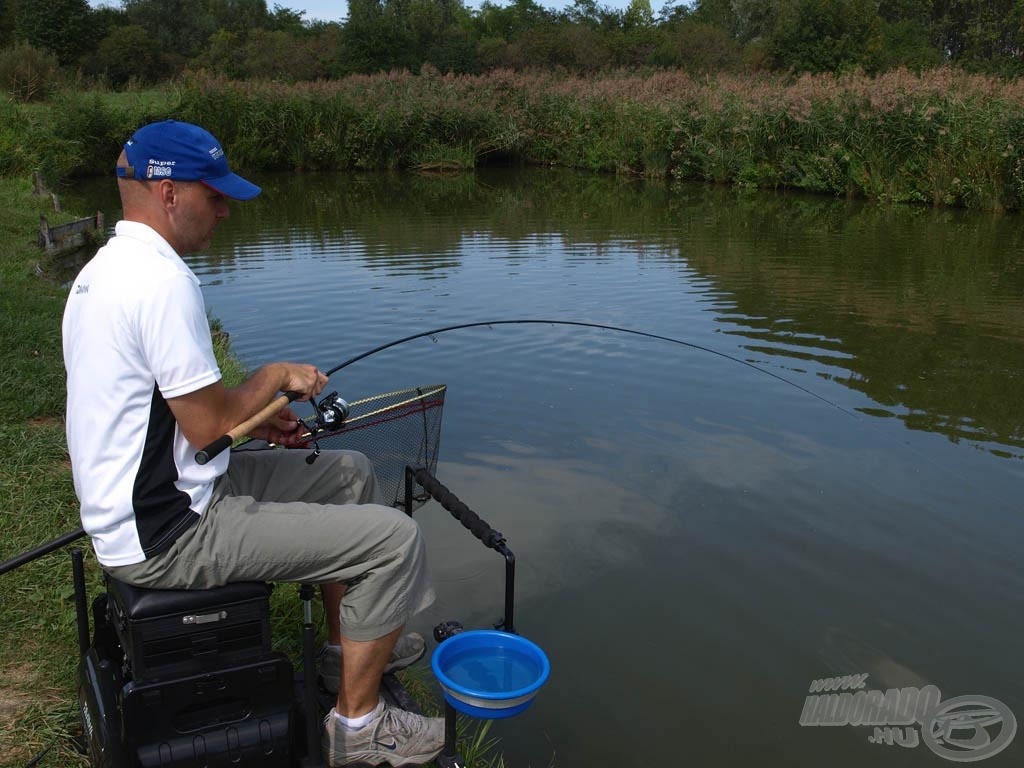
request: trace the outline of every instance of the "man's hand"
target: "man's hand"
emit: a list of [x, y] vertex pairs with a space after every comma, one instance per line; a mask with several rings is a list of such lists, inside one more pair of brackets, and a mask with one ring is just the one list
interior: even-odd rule
[[304, 430], [300, 429], [298, 417], [290, 408], [286, 407], [277, 414], [250, 432], [250, 437], [265, 440], [270, 443], [291, 447], [297, 445], [301, 442]]
[[326, 385], [328, 380], [326, 376], [314, 366], [305, 364], [287, 363], [280, 363], [284, 368], [286, 383], [279, 389], [284, 392], [292, 391], [300, 393], [299, 401], [307, 401], [320, 394]]
[[[313, 365], [284, 362], [266, 364], [239, 386], [228, 389], [219, 381], [194, 392], [167, 400], [168, 405], [184, 435], [193, 446], [200, 447], [206, 446], [232, 430], [257, 413], [273, 400], [276, 393], [292, 391], [299, 393], [298, 401], [307, 401], [317, 396], [327, 384], [328, 378]], [[269, 423], [276, 424], [275, 436], [282, 439], [273, 441], [288, 445], [298, 441], [297, 424], [289, 426], [271, 418]], [[258, 428], [249, 432], [265, 439], [268, 431]]]

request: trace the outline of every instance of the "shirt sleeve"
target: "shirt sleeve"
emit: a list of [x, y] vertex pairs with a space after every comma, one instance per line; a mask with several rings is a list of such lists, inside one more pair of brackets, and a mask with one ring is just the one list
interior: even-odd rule
[[184, 274], [176, 274], [160, 282], [157, 289], [144, 299], [139, 323], [142, 349], [159, 390], [165, 399], [191, 393], [220, 380], [221, 374], [214, 355], [208, 321], [200, 288], [194, 281]]

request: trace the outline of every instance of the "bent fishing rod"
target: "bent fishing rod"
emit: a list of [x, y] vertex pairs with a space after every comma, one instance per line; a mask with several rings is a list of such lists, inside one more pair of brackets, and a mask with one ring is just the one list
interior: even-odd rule
[[[821, 395], [779, 374], [718, 350], [695, 343], [672, 337], [618, 326], [590, 322], [548, 319], [507, 319], [503, 320], [479, 321], [457, 324], [415, 333], [380, 345], [348, 359], [325, 372], [328, 377], [352, 364], [385, 350], [422, 338], [432, 338], [444, 333], [465, 329], [511, 325], [538, 325], [563, 326], [611, 331], [676, 344], [692, 349], [712, 354], [755, 370], [793, 387], [831, 406], [847, 413], [846, 409]], [[196, 462], [204, 464], [230, 446], [234, 441], [268, 419], [298, 397], [298, 393], [290, 392], [280, 396], [260, 412], [195, 454]], [[319, 409], [331, 404], [326, 400], [318, 406], [311, 400], [317, 415], [318, 423], [324, 421]], [[344, 404], [334, 392], [330, 397]]]
[[325, 372], [328, 378], [334, 373], [352, 364], [384, 350], [421, 338], [433, 337], [447, 332], [464, 329], [505, 325], [553, 325], [605, 330], [673, 343], [699, 351], [706, 352], [745, 366], [796, 388], [833, 407], [846, 411], [842, 407], [819, 394], [778, 374], [749, 362], [712, 348], [680, 339], [624, 327], [590, 322], [546, 319], [507, 319], [503, 320], [469, 322], [416, 333], [381, 345], [349, 359]]

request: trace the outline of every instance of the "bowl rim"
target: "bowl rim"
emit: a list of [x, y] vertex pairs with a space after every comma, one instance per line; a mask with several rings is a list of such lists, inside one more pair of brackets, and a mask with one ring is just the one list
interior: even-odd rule
[[[506, 701], [532, 697], [548, 680], [550, 673], [550, 663], [544, 651], [534, 642], [520, 635], [497, 630], [465, 630], [445, 640], [436, 647], [431, 659], [431, 666], [435, 676], [443, 688], [447, 688], [451, 693], [489, 701]], [[532, 683], [518, 689], [496, 693], [469, 688], [452, 681], [440, 667], [441, 659], [457, 650], [457, 646], [467, 641], [458, 638], [471, 638], [490, 637], [503, 642], [495, 643], [495, 647], [514, 645], [534, 656], [540, 663], [540, 673]]]

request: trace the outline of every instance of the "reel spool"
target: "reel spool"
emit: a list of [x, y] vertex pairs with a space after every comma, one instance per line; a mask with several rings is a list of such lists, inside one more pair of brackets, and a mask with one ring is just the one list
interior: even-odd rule
[[349, 403], [340, 397], [339, 393], [335, 391], [321, 399], [319, 403], [313, 406], [317, 414], [317, 423], [321, 430], [336, 430], [341, 428], [348, 417], [351, 409]]

